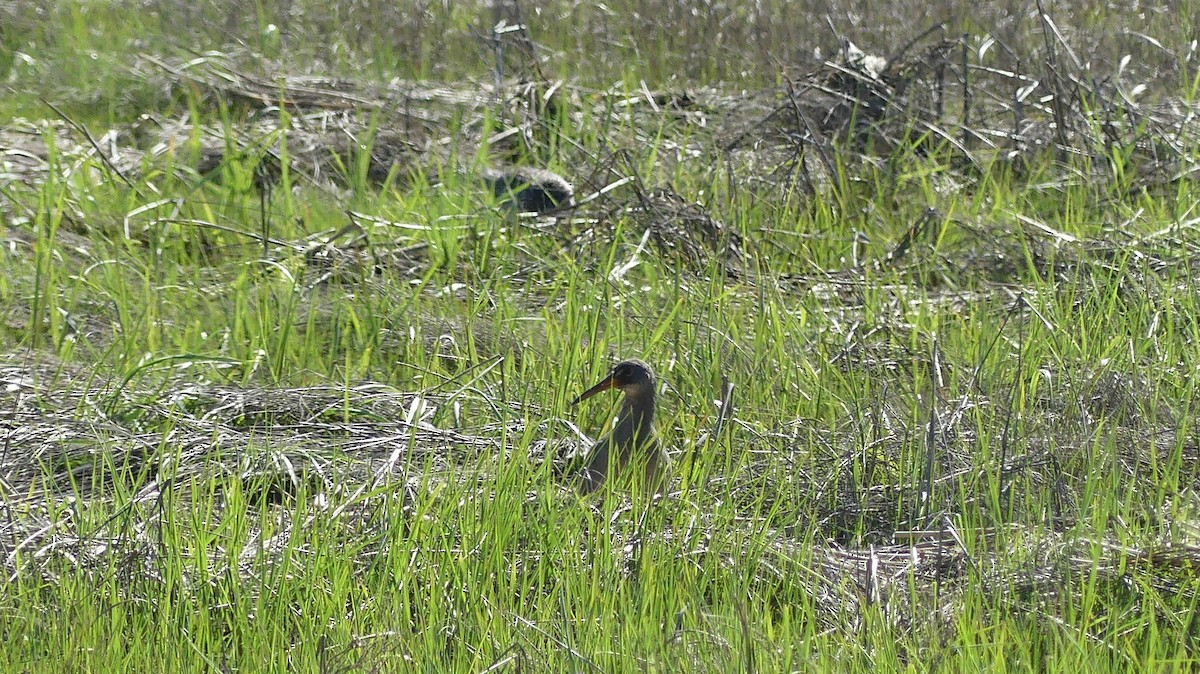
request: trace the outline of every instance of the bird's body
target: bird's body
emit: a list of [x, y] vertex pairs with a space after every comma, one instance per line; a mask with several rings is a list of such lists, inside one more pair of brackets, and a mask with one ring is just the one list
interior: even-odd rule
[[483, 171], [482, 176], [484, 180], [492, 189], [497, 199], [508, 202], [519, 212], [543, 213], [574, 204], [574, 188], [567, 180], [552, 172], [542, 169], [530, 167], [508, 167], [504, 168], [490, 168]]
[[656, 401], [655, 376], [649, 365], [639, 360], [632, 359], [618, 363], [605, 379], [583, 393], [573, 402], [578, 403], [604, 390], [619, 389], [624, 393], [624, 400], [616, 423], [611, 432], [600, 439], [592, 446], [580, 475], [579, 486], [581, 493], [587, 494], [604, 487], [627, 486], [638, 489], [648, 496], [664, 493], [670, 476], [669, 461], [653, 429]]

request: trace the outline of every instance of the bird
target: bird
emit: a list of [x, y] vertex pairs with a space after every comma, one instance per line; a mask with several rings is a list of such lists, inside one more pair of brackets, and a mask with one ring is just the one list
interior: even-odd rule
[[486, 168], [482, 173], [483, 181], [491, 187], [496, 198], [509, 203], [512, 208], [518, 212], [534, 212], [539, 214], [574, 205], [574, 188], [566, 179], [550, 171], [532, 167]]
[[577, 397], [571, 404], [575, 405], [603, 391], [614, 389], [622, 390], [624, 397], [619, 415], [612, 431], [594, 443], [587, 455], [578, 482], [578, 489], [583, 494], [589, 494], [603, 487], [623, 483], [628, 479], [633, 487], [640, 488], [647, 497], [663, 494], [670, 477], [669, 461], [653, 428], [656, 405], [656, 378], [651, 367], [640, 359], [628, 359], [617, 363], [606, 377]]

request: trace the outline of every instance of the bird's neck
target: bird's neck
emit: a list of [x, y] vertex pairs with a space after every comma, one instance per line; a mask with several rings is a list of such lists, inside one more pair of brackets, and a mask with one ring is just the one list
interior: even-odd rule
[[617, 425], [623, 428], [625, 437], [634, 437], [640, 439], [648, 437], [652, 434], [655, 409], [654, 393], [651, 391], [643, 394], [626, 395], [618, 419]]

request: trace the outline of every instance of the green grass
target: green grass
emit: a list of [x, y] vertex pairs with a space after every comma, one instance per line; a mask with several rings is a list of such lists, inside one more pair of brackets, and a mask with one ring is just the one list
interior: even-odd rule
[[[39, 95], [98, 136], [148, 113], [218, 129], [233, 149], [254, 115], [187, 87], [169, 88], [128, 67], [136, 53], [176, 55], [189, 11], [243, 31], [246, 69], [316, 51], [313, 72], [333, 72], [490, 81], [488, 49], [464, 37], [495, 18], [433, 7], [401, 18], [374, 4], [381, 26], [347, 51], [312, 49], [344, 38], [353, 17], [302, 15], [277, 44], [267, 24], [284, 25], [271, 2], [244, 16], [160, 2], [139, 15], [116, 3], [60, 3], [6, 37], [1, 61], [17, 91], [0, 102], [0, 116], [40, 120], [47, 172], [0, 181], [5, 244], [0, 253], [0, 412], [1, 671], [587, 671], [620, 672], [1160, 671], [1196, 667], [1197, 424], [1194, 415], [1198, 328], [1193, 185], [1185, 179], [1143, 192], [1146, 153], [1115, 146], [1104, 165], [1031, 150], [1022, 165], [998, 158], [964, 170], [954, 148], [917, 136], [873, 150], [848, 143], [825, 146], [837, 172], [808, 195], [801, 180], [749, 181], [769, 155], [720, 149], [724, 109], [705, 124], [613, 101], [643, 97], [639, 81], [720, 89], [734, 66], [695, 46], [713, 26], [662, 10], [679, 32], [657, 42], [622, 3], [609, 8], [606, 42], [594, 26], [554, 35], [532, 16], [531, 31], [569, 83], [619, 82], [611, 96], [582, 88], [524, 153], [580, 182], [605, 164], [650, 186], [667, 186], [744, 238], [748, 255], [735, 274], [716, 253], [685, 262], [647, 238], [631, 190], [542, 229], [506, 218], [466, 172], [436, 170], [486, 158], [474, 141], [504, 128], [490, 110], [460, 109], [433, 134], [450, 140], [444, 166], [371, 185], [363, 153], [342, 160], [338, 190], [310, 183], [289, 161], [304, 151], [285, 137], [282, 183], [268, 200], [272, 240], [322, 242], [354, 221], [362, 228], [332, 242], [350, 260], [326, 269], [298, 248], [262, 243], [254, 153], [225, 162], [205, 178], [189, 172], [202, 148], [199, 125], [178, 148], [117, 178]], [[668, 385], [658, 423], [678, 478], [664, 500], [583, 500], [561, 486], [542, 443], [576, 439], [571, 423], [597, 436], [613, 410], [607, 402], [568, 405], [620, 356], [648, 360]], [[736, 66], [773, 85], [768, 56], [795, 47], [768, 2], [763, 15], [732, 17], [729, 32], [762, 39]], [[1122, 16], [1055, 16], [1072, 34], [1122, 21]], [[1173, 86], [1156, 81], [1156, 98], [1188, 97], [1192, 82], [1181, 59]], [[733, 383], [733, 415], [715, 433], [723, 380]], [[943, 532], [912, 547], [892, 534], [917, 528]], [[1185, 31], [1155, 19], [1163, 44], [1179, 44]], [[410, 260], [385, 256], [389, 246], [424, 247]], [[195, 50], [230, 47], [202, 29]], [[896, 245], [926, 216], [928, 226], [900, 253]], [[364, 111], [371, 133], [391, 123]], [[366, 258], [344, 241], [363, 234]], [[415, 29], [389, 39], [389, 21]]]

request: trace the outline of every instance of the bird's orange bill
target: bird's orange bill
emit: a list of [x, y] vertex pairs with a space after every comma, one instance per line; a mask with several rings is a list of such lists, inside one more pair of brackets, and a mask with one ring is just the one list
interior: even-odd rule
[[602, 380], [576, 398], [571, 404], [575, 405], [601, 392], [615, 388], [616, 384], [613, 374], [610, 374]]

